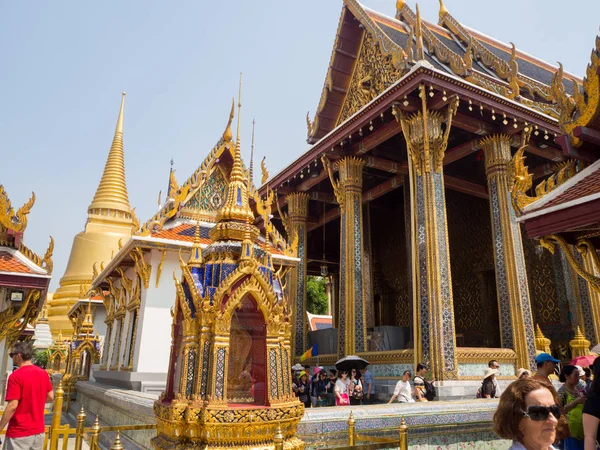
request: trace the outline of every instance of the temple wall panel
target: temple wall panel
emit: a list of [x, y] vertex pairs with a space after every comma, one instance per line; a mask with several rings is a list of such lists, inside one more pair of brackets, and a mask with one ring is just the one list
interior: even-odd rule
[[[457, 338], [457, 346], [476, 347], [500, 347], [499, 334], [498, 307], [494, 275], [494, 263], [489, 206], [486, 200], [473, 197], [454, 191], [446, 190], [446, 197], [454, 302], [455, 319]], [[466, 203], [469, 207], [465, 208]]]
[[392, 210], [385, 210], [378, 208], [372, 208], [371, 212], [372, 216], [371, 221], [372, 231], [371, 235], [374, 267], [374, 298], [381, 303], [375, 306], [374, 310], [376, 314], [374, 320], [375, 325], [392, 325], [412, 328], [412, 294], [409, 290], [408, 281], [405, 230], [404, 208], [402, 203], [398, 203]]

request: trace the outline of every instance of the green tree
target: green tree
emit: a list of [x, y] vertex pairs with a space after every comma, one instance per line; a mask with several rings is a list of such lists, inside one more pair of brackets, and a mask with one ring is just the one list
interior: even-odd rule
[[307, 309], [311, 314], [324, 315], [328, 313], [328, 298], [326, 292], [326, 279], [322, 277], [310, 276], [307, 279], [307, 285], [306, 289], [307, 297]]
[[44, 369], [46, 369], [48, 362], [48, 353], [46, 349], [36, 349], [35, 351], [34, 349], [33, 362], [34, 364]]

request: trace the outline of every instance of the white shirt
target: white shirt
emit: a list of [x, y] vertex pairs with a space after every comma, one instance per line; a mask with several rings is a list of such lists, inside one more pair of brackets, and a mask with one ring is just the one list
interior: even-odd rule
[[335, 392], [339, 394], [348, 394], [348, 388], [349, 380], [344, 381], [341, 379], [339, 377], [335, 384]]
[[411, 392], [412, 392], [411, 386], [409, 381], [398, 380], [394, 391], [394, 395], [398, 397], [397, 398], [398, 402], [408, 403], [409, 402], [414, 402]]

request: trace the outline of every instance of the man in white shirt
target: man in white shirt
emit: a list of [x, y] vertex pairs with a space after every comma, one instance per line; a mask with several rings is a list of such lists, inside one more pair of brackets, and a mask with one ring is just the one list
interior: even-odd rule
[[[496, 398], [500, 398], [501, 390], [499, 386], [498, 381], [496, 377], [495, 376], [493, 380], [495, 393]], [[491, 369], [500, 370], [500, 366], [497, 360], [493, 360], [489, 361], [488, 366]]]
[[397, 398], [399, 403], [407, 403], [414, 402], [412, 395], [412, 389], [410, 383], [411, 374], [408, 370], [403, 373], [402, 379], [396, 384], [395, 390], [389, 402], [387, 403], [391, 403]]

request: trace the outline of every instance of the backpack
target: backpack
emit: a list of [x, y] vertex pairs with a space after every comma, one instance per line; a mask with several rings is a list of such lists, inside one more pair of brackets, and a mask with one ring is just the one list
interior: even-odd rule
[[425, 387], [425, 398], [429, 401], [433, 401], [436, 397], [436, 393], [434, 385], [430, 382], [424, 379], [423, 379]]

